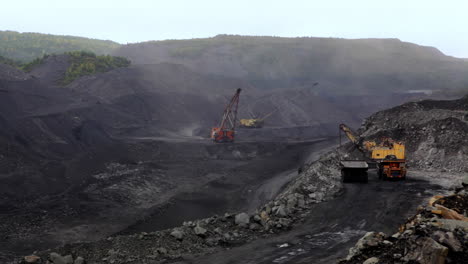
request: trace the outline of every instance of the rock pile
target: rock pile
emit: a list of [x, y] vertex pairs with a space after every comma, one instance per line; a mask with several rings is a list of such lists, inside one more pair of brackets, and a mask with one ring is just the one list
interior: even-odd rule
[[[328, 200], [338, 195], [342, 191], [343, 187], [341, 179], [341, 174], [339, 168], [339, 156], [337, 152], [330, 152], [323, 156], [317, 161], [309, 165], [307, 169], [291, 182], [284, 192], [278, 196], [277, 200], [281, 200], [286, 201], [286, 205], [291, 202], [291, 197], [297, 195], [306, 197], [315, 202], [320, 202]], [[301, 202], [300, 198], [298, 202]]]
[[466, 214], [468, 209], [468, 190], [462, 190], [457, 193], [446, 197], [434, 197], [425, 208], [419, 208], [418, 213], [409, 219], [405, 224], [401, 226], [399, 232], [389, 236], [383, 233], [369, 232], [357, 242], [355, 246], [349, 250], [349, 254], [345, 260], [340, 261], [341, 264], [356, 263], [419, 263], [423, 264], [428, 263], [438, 264], [449, 263], [465, 263], [468, 258], [468, 218]]
[[462, 172], [468, 170], [468, 137], [465, 136], [468, 134], [468, 95], [460, 99], [449, 101], [435, 101], [431, 100], [409, 103], [387, 110], [381, 111], [369, 117], [362, 125], [359, 132], [364, 138], [377, 140], [382, 137], [390, 137], [396, 140], [404, 142], [407, 148], [408, 160], [411, 167], [429, 170], [433, 170], [453, 172]]

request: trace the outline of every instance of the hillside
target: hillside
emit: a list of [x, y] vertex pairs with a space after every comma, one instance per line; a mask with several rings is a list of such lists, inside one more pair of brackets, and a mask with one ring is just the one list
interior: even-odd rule
[[[277, 88], [303, 87], [330, 94], [348, 93], [372, 94], [376, 92], [406, 92], [410, 90], [441, 90], [468, 86], [468, 63], [464, 60], [446, 56], [436, 49], [405, 42], [395, 39], [354, 39], [254, 37], [242, 36], [220, 35], [212, 38], [184, 40], [155, 41], [124, 45], [115, 50], [114, 54], [127, 57], [135, 64], [152, 64], [166, 62], [182, 64], [193, 70], [206, 74], [213, 74], [244, 79], [256, 87], [268, 89]], [[315, 83], [321, 84], [314, 88]]]
[[0, 56], [23, 62], [27, 62], [46, 54], [61, 53], [80, 50], [92, 52], [98, 54], [108, 54], [120, 46], [115, 42], [107, 40], [101, 40], [70, 36], [65, 36], [45, 34], [35, 33], [21, 33], [13, 31], [0, 31]]
[[[460, 171], [466, 168], [466, 98], [455, 101], [427, 101], [411, 103], [374, 114], [363, 123], [362, 135], [372, 138], [389, 135], [399, 140], [416, 139], [407, 144], [413, 176], [424, 175], [404, 183], [369, 181], [369, 185], [344, 186], [340, 181], [336, 152], [318, 158], [337, 143], [338, 124], [342, 122], [356, 128], [371, 113], [412, 100], [451, 97], [451, 87], [461, 92], [467, 84], [465, 62], [445, 56], [436, 50], [394, 40], [360, 40], [245, 38], [243, 53], [233, 48], [235, 37], [220, 36], [214, 39], [158, 42], [129, 45], [111, 54], [125, 56], [133, 61], [81, 52], [45, 56], [30, 63], [26, 72], [6, 64], [0, 65], [0, 208], [4, 213], [0, 214], [0, 262], [5, 263], [20, 255], [77, 242], [76, 246], [56, 250], [61, 254], [81, 255], [89, 263], [113, 262], [150, 263], [164, 259], [178, 261], [182, 255], [212, 253], [219, 248], [231, 248], [232, 259], [250, 257], [279, 259], [296, 245], [312, 259], [328, 260], [360, 236], [364, 230], [387, 228], [402, 221], [405, 214], [434, 189], [432, 179], [419, 169], [438, 174], [438, 169]], [[211, 126], [217, 125], [227, 102], [237, 88], [242, 88], [239, 106], [239, 118], [249, 117], [251, 113], [260, 116], [273, 112], [261, 129], [237, 129], [234, 144], [215, 144], [208, 137]], [[160, 49], [161, 42], [170, 50], [198, 40], [209, 48], [179, 54]], [[246, 263], [250, 261], [232, 262], [222, 251], [210, 261], [196, 260], [192, 263]], [[237, 215], [224, 212], [246, 212], [248, 226], [238, 224]], [[258, 59], [268, 47], [278, 62]], [[311, 216], [295, 234], [286, 232], [307, 217]], [[395, 74], [401, 82], [388, 84], [384, 74]], [[201, 224], [183, 222], [207, 217]], [[337, 246], [331, 255], [325, 249], [330, 246]], [[262, 237], [254, 245], [245, 242]], [[267, 214], [253, 216], [256, 209]], [[348, 237], [345, 244], [340, 242], [342, 235]], [[180, 244], [180, 230], [186, 233]], [[310, 232], [323, 234], [307, 238]], [[304, 248], [310, 239], [317, 241]], [[433, 70], [438, 78], [427, 75]], [[442, 89], [445, 94], [430, 93]], [[277, 247], [288, 242], [288, 248]], [[44, 259], [49, 253], [39, 252]]]

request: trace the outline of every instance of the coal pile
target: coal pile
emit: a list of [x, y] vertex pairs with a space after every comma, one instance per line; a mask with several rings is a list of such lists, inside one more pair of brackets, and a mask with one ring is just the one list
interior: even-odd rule
[[340, 261], [341, 264], [350, 263], [459, 263], [465, 263], [468, 258], [468, 217], [465, 215], [468, 208], [468, 193], [466, 188], [452, 195], [441, 197], [434, 197], [429, 203], [429, 205], [419, 209], [417, 213], [401, 226], [398, 232], [390, 236], [383, 233], [369, 232], [357, 242], [355, 246], [349, 250], [349, 254], [345, 260]]

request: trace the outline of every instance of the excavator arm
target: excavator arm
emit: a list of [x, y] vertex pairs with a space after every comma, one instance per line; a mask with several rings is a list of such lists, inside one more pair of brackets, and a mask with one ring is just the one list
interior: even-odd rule
[[364, 141], [362, 142], [361, 138], [354, 133], [349, 127], [344, 124], [340, 124], [340, 130], [343, 131], [348, 138], [357, 148], [363, 152], [372, 152], [372, 151], [377, 145], [375, 141]]
[[356, 145], [356, 146], [360, 147], [359, 143], [359, 139], [358, 138], [352, 131], [349, 127], [344, 124], [340, 124], [339, 128], [340, 128], [341, 131], [343, 131], [350, 141]]

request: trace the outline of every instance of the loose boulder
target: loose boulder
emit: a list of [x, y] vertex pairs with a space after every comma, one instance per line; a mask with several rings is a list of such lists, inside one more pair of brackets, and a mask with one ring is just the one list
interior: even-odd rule
[[84, 258], [79, 256], [79, 257], [76, 258], [74, 262], [74, 264], [84, 264], [85, 262]]
[[206, 235], [207, 231], [208, 230], [204, 228], [199, 225], [195, 226], [197, 227], [193, 227], [195, 228], [193, 229], [195, 234], [201, 237], [207, 236]]
[[372, 257], [363, 262], [363, 264], [375, 264], [379, 263], [379, 259], [375, 257]]
[[29, 255], [31, 256], [25, 256], [24, 258], [24, 262], [27, 263], [39, 263], [39, 262], [41, 258], [39, 256], [33, 255]]
[[184, 236], [184, 232], [178, 229], [175, 229], [169, 234], [178, 240], [182, 240]]
[[62, 256], [57, 253], [53, 252], [54, 253], [50, 253], [49, 257], [50, 261], [54, 264], [73, 264], [73, 257], [70, 255]]
[[405, 261], [414, 261], [418, 263], [437, 264], [444, 264], [448, 253], [448, 248], [441, 245], [432, 239], [427, 237], [423, 237], [416, 240], [417, 249], [412, 251], [406, 256], [402, 259]]
[[235, 223], [240, 226], [247, 226], [250, 222], [250, 218], [248, 214], [244, 213], [240, 213], [235, 216]]

